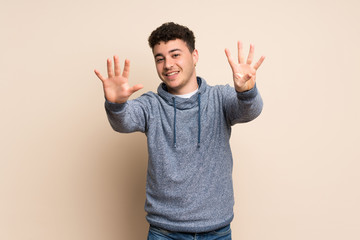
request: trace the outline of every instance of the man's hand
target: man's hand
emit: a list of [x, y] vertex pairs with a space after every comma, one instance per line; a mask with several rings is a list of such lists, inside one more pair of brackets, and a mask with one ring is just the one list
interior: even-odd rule
[[104, 93], [107, 100], [114, 103], [125, 103], [132, 94], [137, 91], [144, 87], [140, 84], [130, 87], [128, 83], [129, 72], [130, 68], [130, 61], [125, 59], [124, 69], [121, 75], [121, 72], [119, 60], [118, 56], [114, 56], [114, 69], [113, 71], [112, 63], [111, 59], [107, 59], [107, 67], [108, 77], [106, 78], [103, 77], [98, 70], [94, 70], [94, 71], [98, 78], [102, 81], [103, 85]]
[[243, 92], [251, 89], [254, 87], [256, 78], [256, 72], [266, 57], [262, 56], [254, 66], [251, 66], [253, 60], [254, 54], [254, 47], [251, 43], [248, 57], [246, 63], [243, 54], [242, 43], [238, 40], [238, 62], [233, 60], [228, 49], [224, 50], [233, 73], [234, 86], [237, 92]]

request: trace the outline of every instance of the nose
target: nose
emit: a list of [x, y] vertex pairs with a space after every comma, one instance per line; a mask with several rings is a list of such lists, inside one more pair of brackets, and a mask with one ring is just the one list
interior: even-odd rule
[[164, 67], [166, 70], [170, 70], [174, 65], [174, 62], [170, 59], [166, 59], [165, 62]]

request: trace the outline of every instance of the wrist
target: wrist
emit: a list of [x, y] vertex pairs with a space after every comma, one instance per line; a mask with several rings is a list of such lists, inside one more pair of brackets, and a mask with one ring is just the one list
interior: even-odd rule
[[245, 92], [250, 90], [255, 86], [250, 87], [246, 86], [248, 87], [239, 87], [235, 86], [235, 90], [239, 93]]

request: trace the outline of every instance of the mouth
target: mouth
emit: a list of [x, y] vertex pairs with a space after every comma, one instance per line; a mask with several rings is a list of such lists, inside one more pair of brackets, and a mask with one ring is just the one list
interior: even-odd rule
[[179, 71], [173, 71], [175, 72], [170, 72], [165, 74], [165, 76], [170, 77], [175, 75], [179, 73]]

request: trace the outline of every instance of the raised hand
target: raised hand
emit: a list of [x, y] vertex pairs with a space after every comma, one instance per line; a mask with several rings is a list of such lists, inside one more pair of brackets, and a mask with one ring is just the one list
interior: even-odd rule
[[256, 72], [266, 57], [262, 56], [252, 67], [252, 65], [254, 54], [254, 47], [251, 43], [248, 56], [246, 62], [243, 54], [242, 43], [238, 40], [238, 60], [237, 62], [232, 59], [229, 49], [225, 49], [225, 53], [233, 73], [234, 86], [237, 92], [243, 92], [251, 89], [254, 87], [256, 78]]
[[113, 68], [111, 59], [107, 59], [107, 67], [108, 77], [106, 78], [103, 77], [98, 70], [94, 70], [94, 71], [98, 78], [102, 81], [103, 85], [104, 93], [107, 100], [114, 103], [125, 103], [132, 94], [137, 91], [143, 88], [142, 84], [138, 84], [131, 87], [128, 83], [129, 74], [130, 70], [130, 61], [125, 59], [124, 69], [121, 75], [120, 65], [118, 56], [114, 56], [114, 70]]

